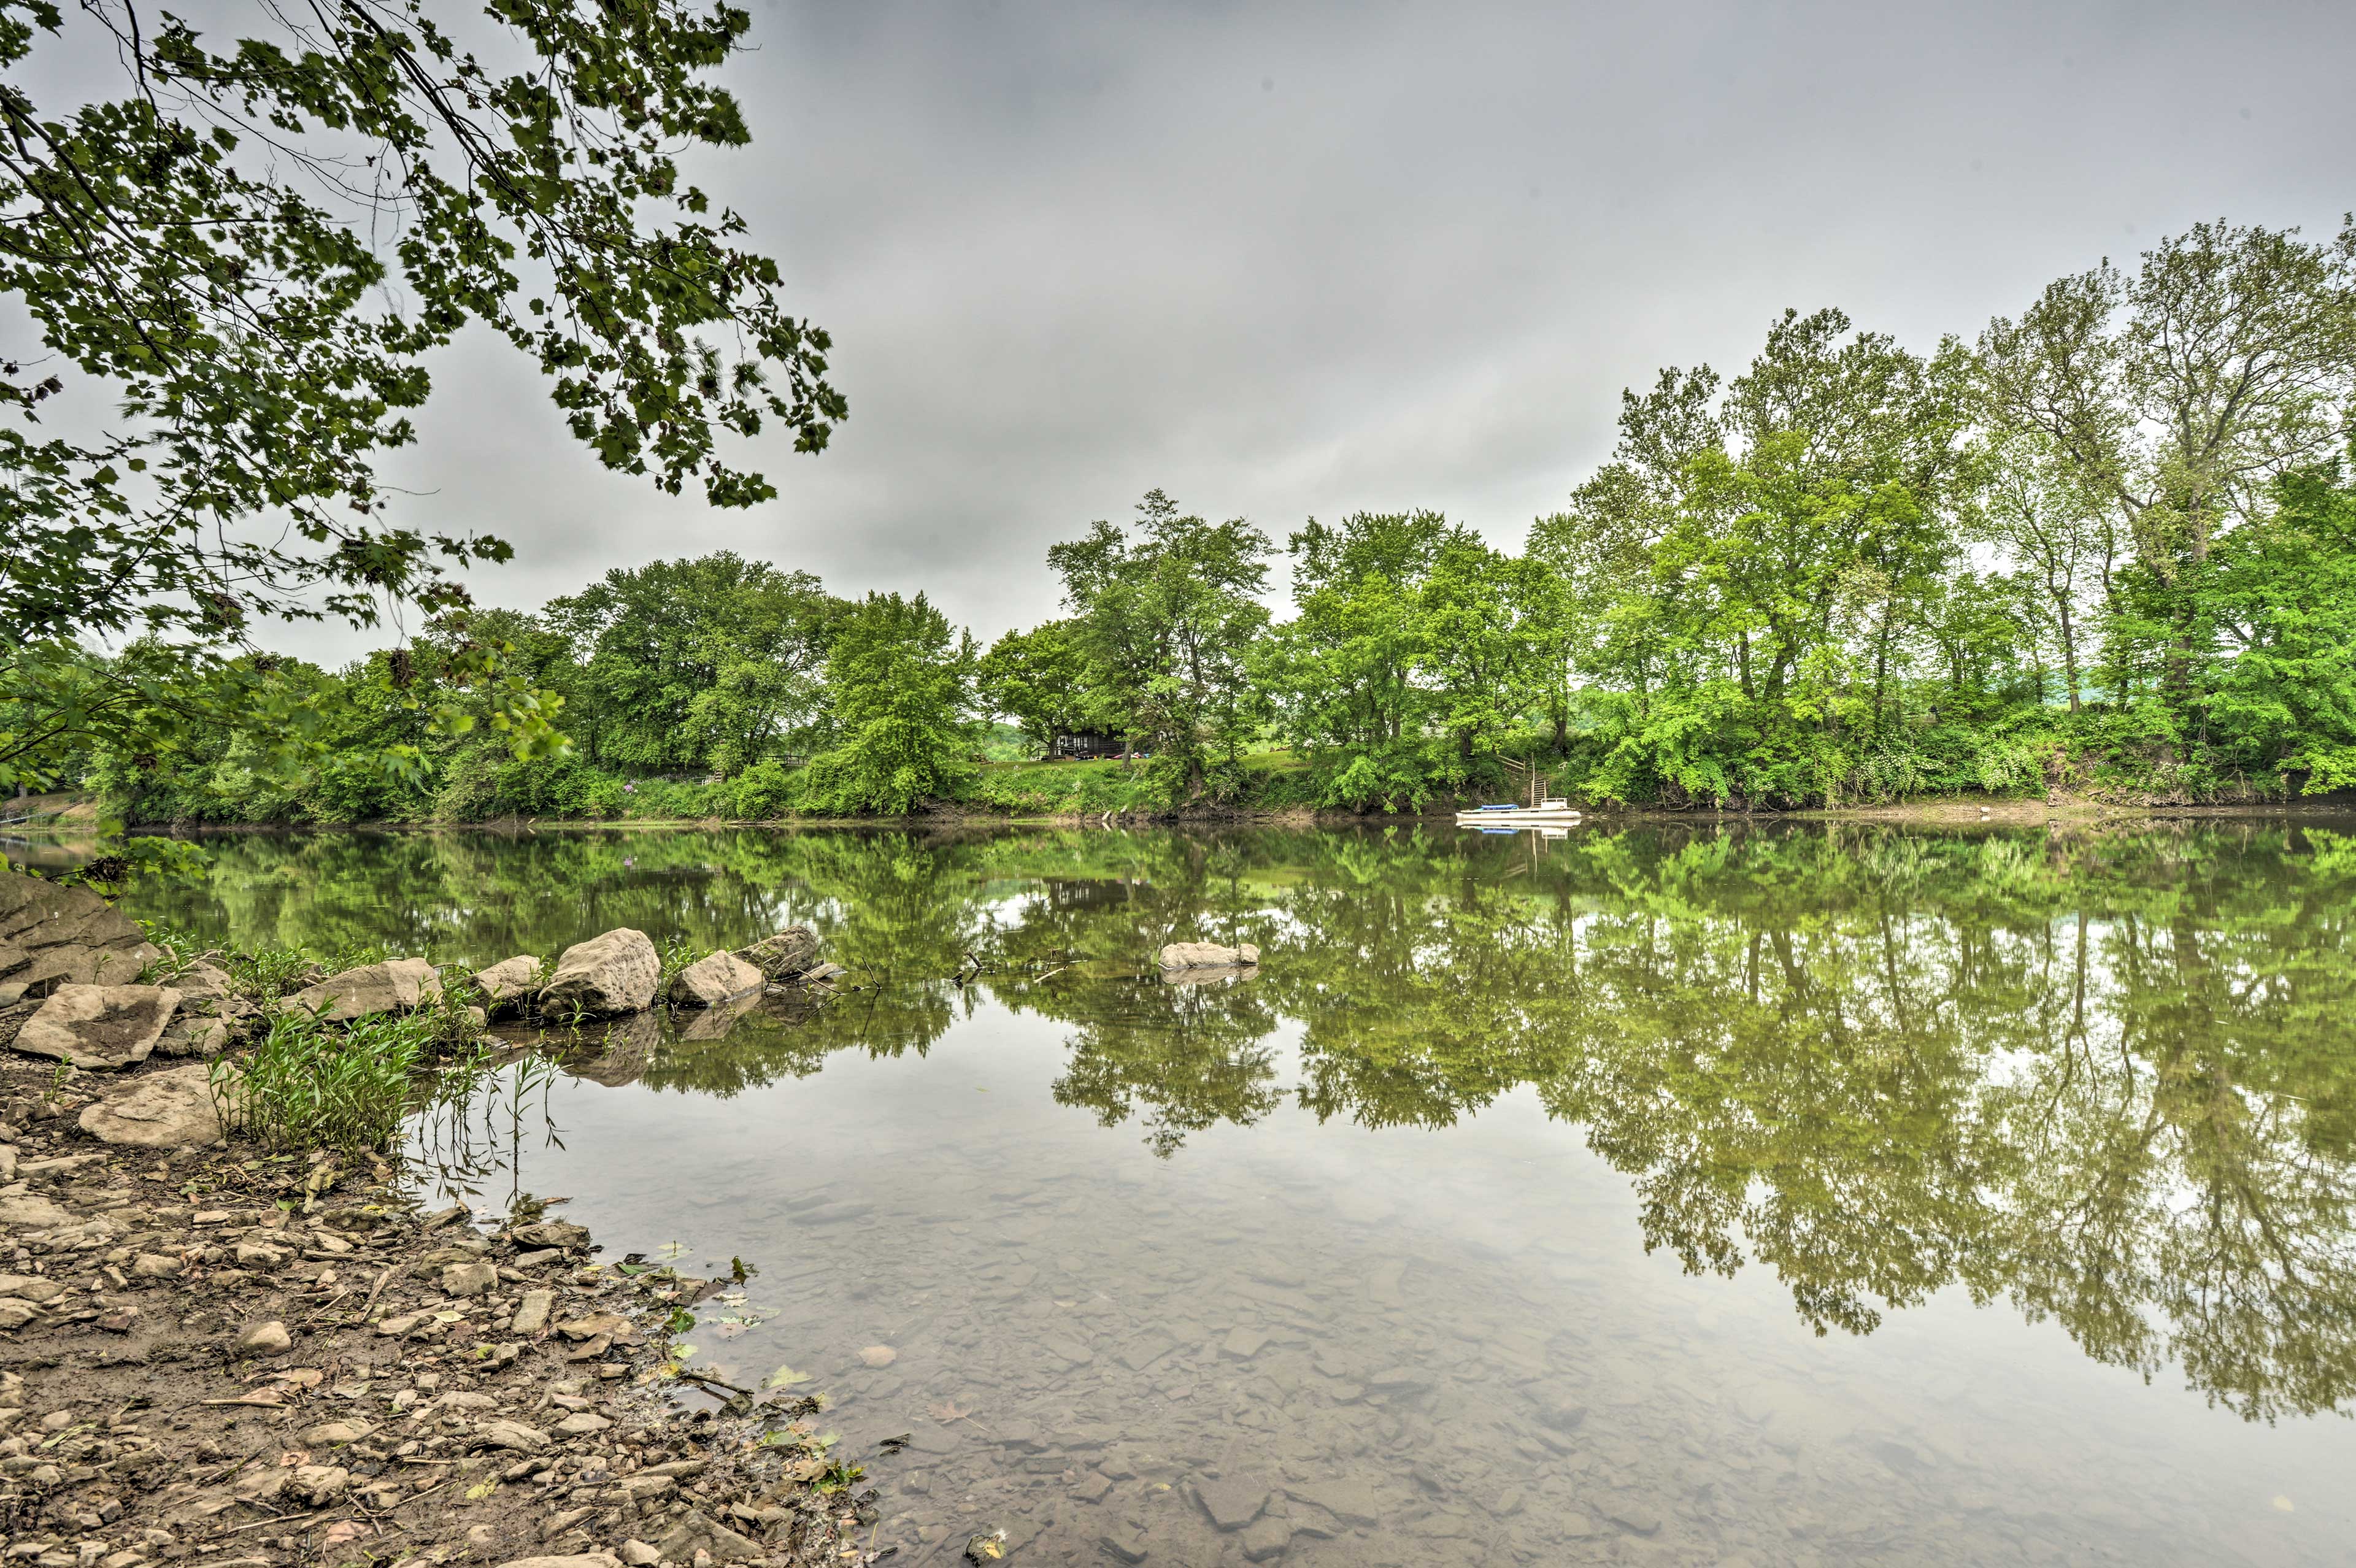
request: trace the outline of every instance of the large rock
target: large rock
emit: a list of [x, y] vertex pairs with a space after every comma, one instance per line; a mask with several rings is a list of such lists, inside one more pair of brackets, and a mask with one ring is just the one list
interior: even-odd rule
[[768, 979], [784, 980], [798, 976], [815, 966], [819, 944], [818, 936], [808, 924], [795, 924], [756, 944], [736, 951], [735, 956], [755, 965]]
[[442, 987], [438, 971], [425, 959], [405, 958], [346, 970], [293, 995], [288, 1003], [316, 1015], [325, 1021], [342, 1022], [390, 1012], [408, 1012], [441, 999]]
[[90, 947], [80, 944], [62, 944], [31, 955], [28, 963], [8, 976], [8, 983], [20, 987], [20, 996], [37, 998], [48, 997], [64, 985], [123, 986], [135, 983], [145, 963], [145, 950]]
[[107, 1144], [165, 1147], [206, 1147], [221, 1141], [223, 1131], [207, 1066], [199, 1064], [148, 1074], [113, 1097], [85, 1108], [80, 1118], [80, 1129]]
[[680, 971], [671, 985], [668, 998], [674, 1007], [701, 1008], [715, 1007], [765, 987], [765, 973], [753, 964], [724, 952], [716, 952]]
[[570, 947], [560, 957], [555, 972], [541, 994], [541, 1011], [560, 1020], [576, 1011], [600, 1016], [642, 1011], [652, 1004], [659, 980], [660, 963], [653, 944], [645, 933], [622, 927]]
[[145, 938], [137, 926], [91, 889], [57, 883], [13, 873], [0, 873], [0, 943], [37, 955], [43, 949], [70, 944], [129, 952], [145, 945]]
[[82, 1068], [112, 1069], [145, 1060], [172, 1019], [181, 998], [177, 990], [161, 987], [70, 985], [59, 987], [21, 1027], [12, 1045], [17, 1051], [57, 1059]]
[[528, 999], [541, 963], [537, 955], [519, 955], [499, 962], [476, 974], [472, 979], [488, 1016], [519, 1008]]
[[1164, 945], [1159, 955], [1160, 967], [1165, 971], [1201, 968], [1237, 967], [1258, 965], [1260, 952], [1255, 944], [1246, 944], [1232, 947], [1205, 943], [1182, 943]]

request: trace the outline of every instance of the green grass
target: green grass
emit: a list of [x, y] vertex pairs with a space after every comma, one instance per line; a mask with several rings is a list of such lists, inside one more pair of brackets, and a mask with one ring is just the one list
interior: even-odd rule
[[275, 1014], [266, 1033], [242, 1060], [218, 1059], [211, 1069], [211, 1085], [226, 1128], [277, 1149], [358, 1151], [389, 1147], [396, 1136], [410, 1099], [412, 1073], [436, 1042], [433, 1013], [372, 1016], [344, 1026], [326, 1024], [298, 1008]]

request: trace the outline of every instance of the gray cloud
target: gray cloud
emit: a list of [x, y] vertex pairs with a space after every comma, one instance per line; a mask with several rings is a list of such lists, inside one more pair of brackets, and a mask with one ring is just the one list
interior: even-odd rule
[[1055, 613], [1043, 550], [1158, 485], [1208, 516], [1247, 515], [1280, 539], [1310, 513], [1434, 506], [1511, 544], [1608, 451], [1619, 390], [1667, 363], [1740, 364], [1783, 306], [1833, 304], [1921, 348], [2025, 303], [2045, 281], [2211, 216], [2329, 232], [2353, 204], [2355, 9], [2339, 4], [1906, 6], [1713, 3], [1635, 7], [1441, 5], [773, 5], [755, 13], [755, 50], [733, 68], [756, 144], [700, 171], [786, 265], [797, 307], [830, 329], [853, 416], [823, 457], [796, 458], [779, 440], [757, 454], [785, 494], [752, 513], [718, 513], [601, 471], [568, 443], [534, 373], [483, 341], [445, 355], [420, 448], [400, 464], [420, 517], [505, 533], [519, 560], [477, 581], [486, 601], [529, 605], [616, 565], [724, 547], [819, 572], [836, 591], [920, 587], [984, 635]]

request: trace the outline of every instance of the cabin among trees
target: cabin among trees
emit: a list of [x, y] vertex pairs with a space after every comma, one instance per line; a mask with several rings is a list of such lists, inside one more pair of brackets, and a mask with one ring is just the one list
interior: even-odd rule
[[1050, 757], [1058, 760], [1088, 760], [1120, 757], [1129, 744], [1129, 738], [1123, 735], [1090, 731], [1055, 734], [1051, 740]]

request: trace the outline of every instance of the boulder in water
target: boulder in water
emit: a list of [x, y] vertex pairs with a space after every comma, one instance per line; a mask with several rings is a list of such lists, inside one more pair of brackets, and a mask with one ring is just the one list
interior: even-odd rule
[[763, 971], [753, 964], [724, 952], [715, 952], [678, 974], [669, 989], [669, 999], [673, 1007], [694, 1008], [713, 1008], [762, 988], [766, 981]]
[[541, 995], [541, 1012], [560, 1018], [577, 1011], [598, 1017], [642, 1011], [651, 1005], [659, 981], [660, 963], [653, 944], [644, 933], [629, 928], [618, 928], [567, 948], [559, 960], [555, 972]]
[[1159, 955], [1160, 966], [1165, 971], [1188, 969], [1240, 967], [1257, 965], [1260, 952], [1255, 944], [1246, 944], [1232, 947], [1205, 943], [1181, 943], [1165, 945]]

